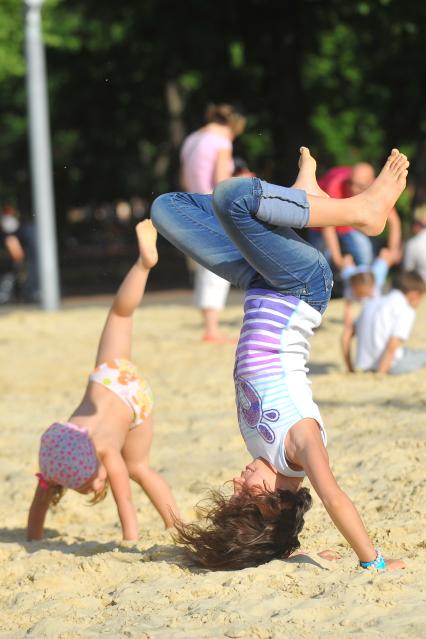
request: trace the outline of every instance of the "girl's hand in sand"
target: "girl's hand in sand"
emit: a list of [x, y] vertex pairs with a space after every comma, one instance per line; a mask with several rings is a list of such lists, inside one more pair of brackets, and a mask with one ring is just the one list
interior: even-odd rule
[[386, 566], [387, 570], [392, 571], [400, 569], [405, 569], [406, 567], [405, 563], [403, 560], [385, 559], [386, 563]]
[[326, 550], [319, 552], [317, 555], [323, 559], [330, 561], [336, 561], [341, 559], [341, 556], [335, 551], [330, 549], [326, 549]]

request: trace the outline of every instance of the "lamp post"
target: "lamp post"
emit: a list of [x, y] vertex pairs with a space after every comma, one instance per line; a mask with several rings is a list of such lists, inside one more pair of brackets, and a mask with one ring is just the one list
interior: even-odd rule
[[50, 137], [46, 78], [45, 55], [41, 32], [41, 7], [44, 0], [24, 0], [26, 10], [25, 15], [25, 46], [27, 66], [27, 92], [33, 202], [35, 214], [38, 264], [42, 307], [46, 310], [54, 310], [58, 308], [60, 300], [54, 204]]

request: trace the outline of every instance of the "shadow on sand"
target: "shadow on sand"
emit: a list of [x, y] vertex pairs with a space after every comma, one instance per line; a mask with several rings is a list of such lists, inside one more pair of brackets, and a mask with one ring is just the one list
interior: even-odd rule
[[[146, 549], [141, 549], [135, 546], [113, 542], [102, 543], [91, 540], [76, 539], [69, 542], [63, 540], [55, 529], [45, 529], [45, 539], [38, 541], [25, 541], [26, 528], [0, 528], [0, 544], [18, 544], [30, 554], [44, 550], [82, 557], [89, 557], [114, 552], [134, 556], [135, 561], [147, 562], [163, 562], [183, 568], [194, 574], [200, 574], [209, 572], [208, 570], [195, 565], [182, 549], [173, 544], [156, 544]], [[326, 571], [327, 569], [310, 556], [302, 553], [283, 561], [284, 563], [297, 564], [308, 564]]]
[[201, 572], [199, 568], [192, 566], [182, 549], [173, 544], [157, 544], [145, 549], [138, 547], [137, 543], [125, 542], [121, 543], [116, 541], [106, 542], [75, 538], [71, 541], [64, 540], [56, 529], [45, 529], [44, 540], [26, 541], [26, 528], [0, 528], [0, 544], [19, 544], [27, 553], [31, 554], [44, 550], [82, 557], [89, 557], [113, 552], [134, 555], [136, 560], [144, 562], [163, 562], [189, 568], [192, 572]]

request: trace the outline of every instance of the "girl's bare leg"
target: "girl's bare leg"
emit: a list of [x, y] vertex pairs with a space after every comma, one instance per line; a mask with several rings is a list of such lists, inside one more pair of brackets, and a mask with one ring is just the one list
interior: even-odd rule
[[131, 350], [133, 319], [134, 312], [139, 305], [143, 297], [150, 269], [158, 262], [158, 256], [156, 246], [157, 233], [150, 220], [146, 220], [136, 225], [136, 232], [138, 240], [140, 257], [127, 274], [119, 288], [115, 297], [109, 313], [100, 339], [96, 361], [96, 365], [115, 358], [122, 358], [131, 359]]
[[325, 193], [321, 190], [316, 181], [316, 162], [306, 147], [302, 147], [299, 163], [299, 174], [293, 187], [306, 190], [310, 207], [308, 227], [318, 227], [342, 225], [352, 226], [362, 231], [368, 235], [376, 235], [382, 232], [389, 214], [405, 187], [409, 163], [407, 157], [395, 149], [393, 149], [382, 170], [371, 186], [358, 195], [346, 199], [324, 198]]
[[130, 477], [140, 485], [162, 518], [166, 528], [173, 527], [175, 517], [178, 517], [178, 510], [170, 488], [164, 478], [150, 467], [149, 462], [149, 451], [152, 443], [153, 431], [152, 416], [149, 416], [143, 424], [129, 431], [122, 452]]

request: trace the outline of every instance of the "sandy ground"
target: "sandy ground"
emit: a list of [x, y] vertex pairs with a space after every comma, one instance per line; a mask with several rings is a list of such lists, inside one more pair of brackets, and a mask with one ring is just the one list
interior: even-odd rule
[[[0, 464], [2, 521], [0, 531], [0, 638], [26, 637], [71, 639], [76, 637], [181, 639], [218, 637], [241, 638], [383, 637], [426, 638], [426, 372], [387, 379], [369, 374], [352, 376], [343, 373], [339, 354], [342, 302], [334, 300], [312, 345], [312, 385], [328, 429], [330, 458], [337, 478], [359, 507], [371, 535], [388, 556], [406, 558], [407, 568], [404, 572], [374, 574], [357, 568], [356, 557], [334, 528], [316, 497], [301, 539], [309, 554], [303, 559], [272, 563], [245, 571], [212, 573], [190, 568], [146, 498], [136, 487], [134, 493], [141, 525], [140, 543], [123, 545], [112, 498], [94, 507], [86, 506], [85, 498], [70, 491], [48, 519], [46, 540], [27, 544], [24, 533], [28, 508], [34, 488], [39, 434], [55, 419], [66, 419], [80, 398], [106, 312], [106, 303], [69, 307], [51, 314], [24, 308], [3, 312], [0, 317], [1, 371], [1, 433]], [[197, 313], [189, 305], [149, 301], [137, 314], [133, 356], [153, 386], [156, 397], [156, 435], [151, 461], [172, 484], [184, 517], [190, 519], [207, 486], [219, 486], [234, 475], [248, 459], [236, 423], [232, 383], [233, 345], [203, 345]], [[426, 348], [426, 304], [422, 304], [409, 345]], [[242, 307], [235, 303], [224, 311], [227, 332], [237, 337]], [[316, 553], [331, 546], [341, 552], [342, 560], [331, 563], [320, 559]]]

